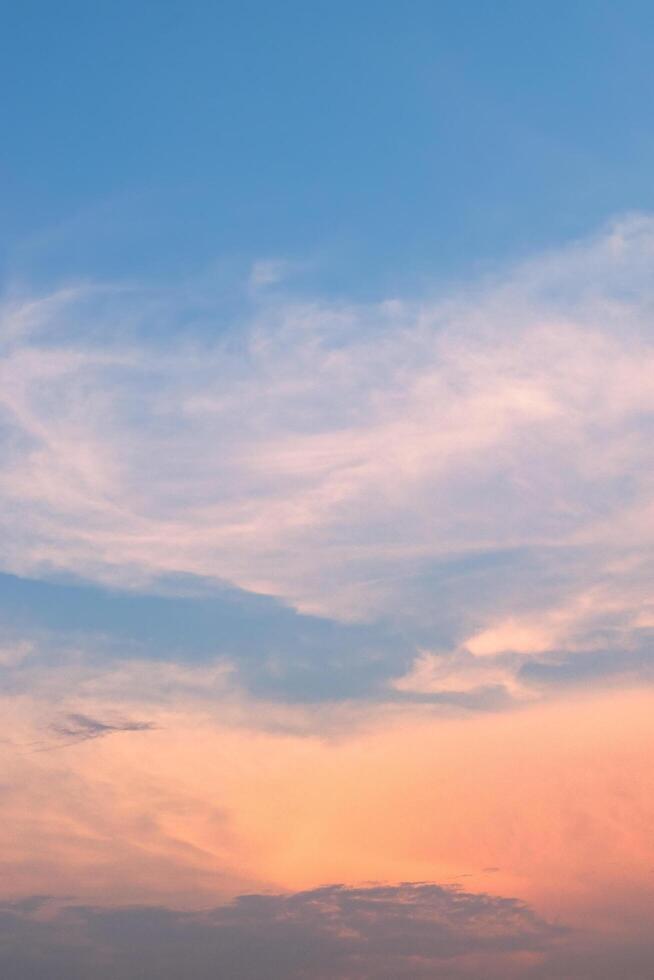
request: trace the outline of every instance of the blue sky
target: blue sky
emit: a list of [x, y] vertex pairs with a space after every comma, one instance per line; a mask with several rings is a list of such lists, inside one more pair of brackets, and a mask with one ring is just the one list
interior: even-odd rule
[[588, 232], [617, 211], [651, 208], [654, 141], [645, 120], [652, 97], [651, 71], [653, 12], [647, 3], [573, 2], [567, 4], [414, 2], [407, 7], [385, 2], [275, 3], [63, 3], [56, 5], [28, 2], [4, 6], [2, 51], [1, 260], [4, 280], [111, 275], [158, 279], [212, 265], [282, 256], [305, 264], [303, 284], [347, 295], [386, 296], [470, 276], [510, 259]]
[[[646, 498], [651, 218], [654, 139], [648, 122], [654, 13], [644, 4], [418, 3], [406, 10], [394, 4], [200, 3], [25, 4], [6, 7], [0, 70], [3, 89], [2, 203], [4, 535], [0, 600], [8, 632], [31, 631], [58, 649], [68, 635], [117, 656], [228, 660], [247, 689], [284, 701], [417, 697], [487, 706], [515, 699], [527, 676], [535, 686], [620, 673], [628, 660], [611, 646], [610, 630], [628, 633], [630, 673], [647, 674], [634, 612], [646, 573], [614, 569], [618, 549], [601, 522], [638, 520]], [[481, 667], [470, 648], [499, 621], [514, 643]], [[455, 679], [421, 677], [425, 656], [438, 657]], [[621, 602], [603, 614], [599, 595], [618, 587]], [[548, 639], [533, 640], [534, 617], [546, 618]], [[531, 646], [556, 660], [535, 666]], [[606, 374], [623, 357], [623, 374]]]

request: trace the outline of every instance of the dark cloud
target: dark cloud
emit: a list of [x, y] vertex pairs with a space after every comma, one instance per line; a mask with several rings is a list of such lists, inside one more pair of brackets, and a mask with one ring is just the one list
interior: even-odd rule
[[654, 975], [654, 941], [647, 935], [628, 939], [574, 931], [546, 922], [520, 901], [426, 883], [405, 883], [397, 886], [377, 885], [355, 888], [334, 885], [289, 895], [243, 895], [227, 906], [197, 912], [142, 906], [111, 908], [74, 905], [69, 900], [40, 896], [0, 904], [0, 975], [3, 980], [162, 980], [482, 980], [617, 980], [650, 980]]
[[654, 681], [654, 635], [652, 630], [640, 630], [638, 635], [630, 637], [631, 649], [626, 649], [616, 646], [566, 655], [562, 653], [551, 661], [537, 660], [526, 662], [518, 672], [519, 678], [526, 683], [542, 690], [561, 688], [588, 687], [598, 682], [622, 681], [650, 684]]
[[41, 904], [0, 909], [0, 973], [4, 980], [117, 980], [325, 980], [389, 980], [397, 978], [469, 977], [467, 962], [471, 956], [484, 957], [488, 977], [503, 977], [502, 969], [517, 953], [545, 951], [565, 935], [562, 929], [546, 923], [519, 901], [425, 883], [353, 888], [330, 886], [290, 895], [244, 895], [227, 906], [203, 912], [187, 913], [159, 907], [97, 908], [66, 905], [44, 916]]
[[101, 721], [79, 713], [70, 713], [62, 720], [51, 725], [50, 732], [65, 744], [70, 744], [99, 738], [121, 732], [137, 732], [154, 730], [156, 726], [152, 723], [126, 720], [117, 720], [111, 723]]

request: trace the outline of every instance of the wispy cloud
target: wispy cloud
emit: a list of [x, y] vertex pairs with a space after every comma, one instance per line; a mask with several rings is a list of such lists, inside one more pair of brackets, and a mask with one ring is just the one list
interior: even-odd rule
[[50, 727], [51, 733], [61, 740], [61, 744], [72, 744], [104, 737], [122, 732], [135, 732], [152, 731], [155, 727], [154, 723], [123, 720], [115, 721], [111, 723], [106, 722], [77, 713], [73, 713], [68, 715], [63, 719], [54, 723]]
[[92, 287], [6, 305], [0, 385], [2, 456], [0, 492], [4, 568], [21, 574], [66, 573], [130, 588], [182, 573], [277, 596], [300, 610], [345, 619], [388, 617], [428, 630], [446, 621], [455, 648], [488, 660], [508, 652], [539, 656], [593, 648], [610, 617], [622, 636], [638, 636], [654, 613], [647, 588], [652, 575], [653, 372], [654, 220], [637, 216], [619, 223], [595, 238], [532, 260], [497, 279], [439, 301], [360, 305], [272, 300], [261, 304], [243, 329], [222, 329], [220, 306], [207, 313], [206, 295], [200, 326], [189, 327], [189, 289], [156, 293]]
[[286, 260], [280, 259], [262, 259], [255, 262], [250, 270], [249, 283], [250, 287], [254, 290], [260, 290], [277, 284], [281, 282], [292, 267], [290, 263]]

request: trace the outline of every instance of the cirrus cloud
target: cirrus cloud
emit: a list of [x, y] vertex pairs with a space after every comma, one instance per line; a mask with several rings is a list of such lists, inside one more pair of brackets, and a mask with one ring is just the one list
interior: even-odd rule
[[237, 329], [222, 323], [220, 305], [188, 288], [152, 291], [94, 285], [5, 303], [0, 380], [0, 506], [4, 570], [31, 576], [66, 574], [125, 587], [154, 587], [162, 577], [182, 574], [276, 596], [300, 610], [346, 620], [388, 617], [429, 628], [446, 621], [455, 645], [485, 659], [516, 650], [530, 656], [594, 648], [608, 618], [619, 625], [619, 643], [633, 642], [654, 615], [646, 586], [651, 577], [654, 375], [654, 219], [633, 216], [592, 239], [551, 253], [442, 300], [354, 305], [264, 297]]

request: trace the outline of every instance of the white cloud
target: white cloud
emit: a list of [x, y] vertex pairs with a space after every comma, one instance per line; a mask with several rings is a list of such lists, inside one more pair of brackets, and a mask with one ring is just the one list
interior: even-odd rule
[[33, 644], [25, 639], [21, 639], [13, 642], [4, 642], [0, 641], [0, 668], [4, 668], [11, 669], [23, 663], [30, 655], [33, 649]]
[[[356, 306], [324, 302], [263, 304], [246, 328], [216, 336], [170, 329], [185, 320], [188, 295], [90, 288], [8, 305], [4, 313], [4, 358], [0, 373], [0, 528], [4, 569], [34, 576], [57, 570], [130, 587], [177, 572], [200, 575], [280, 597], [302, 610], [348, 619], [388, 613], [414, 615], [418, 605], [440, 600], [411, 592], [430, 564], [515, 549], [544, 552], [551, 578], [573, 553], [576, 591], [600, 586], [613, 597], [636, 593], [651, 574], [654, 377], [654, 219], [632, 217], [598, 237], [520, 265], [500, 280], [433, 303], [394, 302]], [[524, 580], [520, 601], [528, 608], [471, 614], [477, 646], [496, 629], [547, 630], [550, 626], [514, 623], [541, 606], [535, 581]]]
[[404, 692], [424, 694], [461, 693], [479, 692], [483, 688], [504, 689], [512, 698], [525, 699], [535, 696], [528, 687], [517, 680], [512, 665], [496, 661], [491, 661], [463, 654], [459, 651], [446, 655], [426, 651], [422, 651], [414, 662], [409, 672], [396, 680], [391, 685], [394, 689]]
[[290, 267], [290, 263], [282, 259], [262, 259], [253, 263], [250, 274], [249, 281], [250, 287], [254, 290], [261, 289], [281, 282], [285, 277]]

